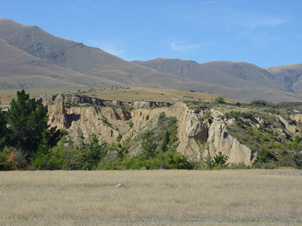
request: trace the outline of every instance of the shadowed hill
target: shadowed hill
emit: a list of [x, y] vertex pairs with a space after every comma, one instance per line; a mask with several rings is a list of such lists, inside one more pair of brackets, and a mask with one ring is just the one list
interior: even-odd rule
[[232, 76], [236, 78], [245, 79], [243, 80], [251, 81], [256, 83], [261, 84], [266, 87], [267, 87], [283, 91], [292, 91], [291, 89], [286, 88], [282, 81], [280, 81], [278, 77], [275, 76], [268, 71], [253, 64], [242, 62], [220, 61], [215, 61], [213, 62], [212, 62], [205, 63], [201, 64], [211, 68], [219, 70]]
[[285, 88], [283, 83], [276, 79], [274, 75], [270, 74], [268, 71], [249, 63], [242, 63], [223, 61], [219, 61], [200, 64], [196, 62], [176, 59], [169, 59], [157, 58], [157, 59], [146, 61], [134, 61], [134, 63], [152, 68], [162, 72], [177, 74], [190, 79], [196, 81], [213, 84], [217, 84], [221, 85], [225, 87], [234, 88], [238, 88], [267, 87], [283, 91], [290, 91]]
[[261, 87], [262, 85], [255, 82], [248, 81], [240, 78], [235, 78], [231, 75], [220, 70], [206, 66], [205, 64], [200, 64], [194, 61], [181, 60], [177, 59], [168, 59], [158, 58], [153, 60], [147, 61], [134, 61], [134, 63], [152, 68], [162, 72], [177, 74], [194, 81], [212, 84], [215, 84], [231, 88], [244, 88]]
[[10, 45], [2, 39], [0, 39], [0, 66], [1, 70], [0, 75], [0, 88], [3, 89], [38, 88], [42, 87], [47, 88], [52, 88], [74, 86], [91, 86], [97, 83], [109, 84], [113, 84], [105, 79], [99, 78], [94, 76], [84, 75], [80, 73], [59, 67], [39, 58], [33, 56], [17, 48]]
[[285, 86], [292, 90], [296, 93], [302, 93], [302, 64], [292, 64], [290, 65], [285, 65], [272, 67], [264, 68], [266, 70], [275, 76], [280, 80], [284, 82]]

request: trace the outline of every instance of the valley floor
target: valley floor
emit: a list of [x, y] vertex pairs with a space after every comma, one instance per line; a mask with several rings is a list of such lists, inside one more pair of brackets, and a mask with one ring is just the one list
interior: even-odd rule
[[[18, 171], [0, 172], [0, 225], [244, 225], [302, 225], [302, 171], [291, 169], [279, 169], [277, 170], [228, 170], [206, 171], [157, 170], [151, 171]], [[121, 187], [116, 188], [116, 184], [122, 184]]]

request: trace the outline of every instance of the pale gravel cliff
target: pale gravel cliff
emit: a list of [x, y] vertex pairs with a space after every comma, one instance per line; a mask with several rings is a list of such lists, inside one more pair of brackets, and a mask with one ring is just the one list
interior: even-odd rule
[[[235, 138], [228, 134], [226, 126], [234, 122], [231, 120], [226, 121], [220, 118], [222, 113], [213, 109], [197, 111], [191, 110], [183, 103], [177, 103], [171, 106], [167, 103], [134, 102], [133, 104], [114, 101], [101, 101], [103, 100], [87, 97], [75, 97], [59, 95], [57, 96], [44, 96], [40, 98], [39, 103], [48, 104], [49, 122], [51, 125], [68, 131], [69, 136], [75, 139], [85, 139], [87, 142], [94, 133], [101, 143], [104, 141], [108, 143], [122, 142], [129, 138], [133, 139], [152, 126], [152, 122], [157, 119], [163, 111], [167, 117], [176, 117], [178, 121], [178, 133], [179, 145], [177, 149], [178, 152], [187, 156], [191, 159], [200, 160], [208, 155], [214, 157], [219, 151], [229, 157], [228, 163], [243, 163], [247, 165], [251, 165], [255, 157], [255, 153], [246, 146], [242, 144]], [[133, 106], [135, 108], [130, 112], [119, 106]], [[205, 115], [211, 113], [212, 119], [205, 118]], [[129, 127], [129, 120], [133, 122], [133, 128]]]

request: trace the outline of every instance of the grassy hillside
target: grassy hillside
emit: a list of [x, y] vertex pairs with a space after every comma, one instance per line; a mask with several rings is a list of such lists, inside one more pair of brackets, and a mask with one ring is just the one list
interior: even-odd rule
[[1, 53], [0, 58], [0, 65], [1, 69], [0, 76], [0, 89], [15, 89], [46, 88], [71, 87], [83, 86], [81, 87], [92, 86], [96, 84], [114, 84], [113, 82], [109, 82], [105, 79], [93, 76], [83, 74], [60, 67], [50, 63], [46, 60], [35, 57], [9, 44], [1, 38], [0, 41], [0, 49]]
[[280, 80], [282, 80], [287, 88], [292, 90], [296, 93], [302, 93], [302, 77], [301, 79], [302, 71], [302, 64], [294, 64], [290, 65], [285, 65], [273, 67], [263, 68], [275, 76]]
[[[205, 92], [196, 92], [162, 89], [149, 88], [139, 87], [117, 86], [112, 86], [108, 87], [94, 87], [90, 88], [86, 87], [71, 87], [67, 88], [45, 89], [30, 89], [26, 91], [33, 97], [37, 97], [41, 95], [50, 94], [65, 94], [84, 95], [88, 96], [95, 97], [106, 100], [116, 100], [133, 102], [136, 101], [150, 101], [174, 103], [192, 100], [197, 101], [201, 101], [210, 102], [214, 101], [217, 95]], [[16, 90], [0, 90], [0, 94], [2, 105], [8, 105], [12, 98], [16, 98]], [[236, 102], [235, 100], [227, 99], [225, 100], [232, 103]]]
[[147, 61], [134, 61], [134, 63], [152, 68], [159, 71], [164, 72], [180, 75], [191, 80], [206, 83], [213, 84], [217, 84], [225, 87], [234, 88], [242, 88], [261, 87], [262, 85], [255, 82], [251, 82], [246, 79], [246, 80], [240, 78], [236, 78], [229, 74], [217, 69], [209, 67], [204, 64], [199, 64], [193, 61], [188, 61], [176, 59], [168, 59], [158, 58], [153, 60]]
[[276, 89], [282, 91], [293, 91], [290, 89], [286, 89], [282, 80], [280, 80], [266, 70], [259, 67], [253, 64], [242, 62], [219, 61], [212, 61], [214, 62], [210, 62], [202, 64], [203, 65], [213, 69], [216, 69], [230, 75], [234, 78], [242, 79], [247, 81], [254, 82], [261, 85], [269, 88]]

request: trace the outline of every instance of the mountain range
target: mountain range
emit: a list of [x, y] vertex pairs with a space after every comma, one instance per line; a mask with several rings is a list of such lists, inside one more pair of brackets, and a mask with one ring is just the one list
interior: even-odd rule
[[271, 101], [302, 101], [302, 64], [287, 65], [265, 68], [261, 68], [253, 64], [242, 62], [218, 61], [205, 63], [176, 59], [167, 59], [159, 58], [147, 61], [137, 61], [129, 62], [96, 48], [87, 46], [83, 44], [53, 36], [37, 26], [25, 26], [9, 19], [0, 19], [0, 89], [21, 89], [71, 87], [114, 86], [128, 86], [153, 87], [167, 89], [186, 90], [208, 92], [238, 100], [249, 101], [255, 99], [265, 99]]

